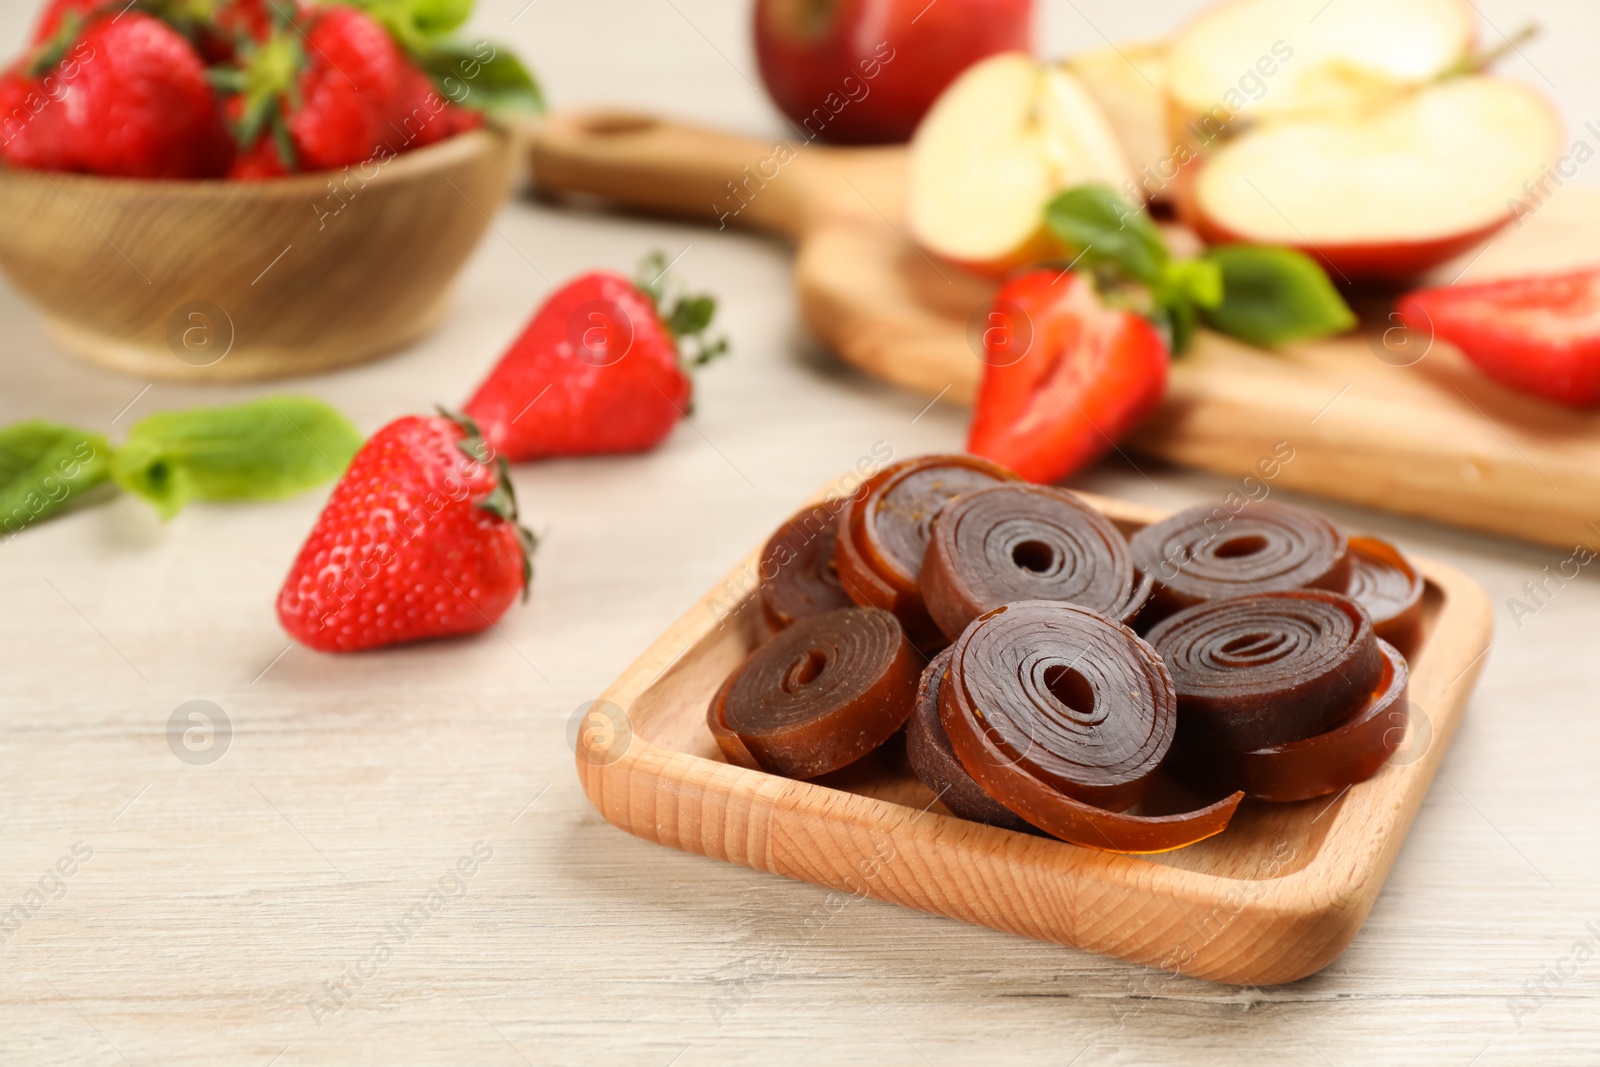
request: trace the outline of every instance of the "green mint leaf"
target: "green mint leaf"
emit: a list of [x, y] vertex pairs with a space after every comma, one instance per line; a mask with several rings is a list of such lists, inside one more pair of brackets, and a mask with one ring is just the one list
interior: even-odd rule
[[1087, 184], [1068, 189], [1052, 200], [1045, 208], [1045, 220], [1048, 227], [1072, 252], [1085, 267], [1110, 266], [1126, 278], [1149, 285], [1158, 283], [1170, 256], [1160, 230], [1143, 210], [1131, 204], [1107, 185]]
[[1354, 328], [1358, 320], [1320, 266], [1304, 253], [1284, 248], [1231, 245], [1211, 248], [1205, 258], [1220, 267], [1223, 281], [1223, 300], [1215, 307], [1201, 309], [1201, 316], [1205, 323], [1218, 331], [1265, 348], [1337, 334]]
[[104, 436], [41, 420], [31, 420], [0, 428], [0, 532], [0, 537], [8, 537], [49, 516], [108, 479], [111, 451]]
[[536, 114], [545, 111], [545, 101], [537, 80], [508, 47], [491, 42], [442, 41], [433, 43], [417, 55], [418, 62], [433, 78], [442, 96], [459, 106], [493, 115], [512, 113]]
[[1218, 263], [1208, 259], [1187, 259], [1173, 261], [1168, 264], [1163, 274], [1162, 289], [1181, 295], [1199, 307], [1212, 308], [1219, 306], [1224, 298], [1224, 282], [1222, 268]]
[[152, 503], [164, 519], [172, 517], [190, 500], [270, 500], [289, 496], [331, 480], [343, 472], [363, 441], [361, 435], [339, 412], [317, 399], [280, 395], [230, 407], [196, 409], [155, 414], [132, 426], [128, 440], [112, 458], [111, 473], [118, 485]]
[[471, 14], [474, 0], [342, 0], [365, 12], [387, 29], [400, 45], [414, 56], [424, 54], [434, 42], [459, 28]]
[[1181, 296], [1156, 304], [1150, 317], [1159, 330], [1165, 335], [1169, 353], [1174, 356], [1182, 354], [1192, 342], [1198, 327], [1198, 309], [1193, 301]]
[[1200, 308], [1218, 307], [1223, 297], [1223, 281], [1221, 268], [1216, 263], [1203, 259], [1171, 260], [1164, 266], [1159, 281], [1151, 287], [1151, 297], [1154, 307], [1153, 320], [1166, 331], [1170, 353], [1179, 355], [1189, 347], [1198, 328]]

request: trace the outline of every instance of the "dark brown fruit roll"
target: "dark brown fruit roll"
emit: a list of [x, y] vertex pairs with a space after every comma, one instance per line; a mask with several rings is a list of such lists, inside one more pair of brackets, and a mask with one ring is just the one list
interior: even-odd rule
[[1129, 543], [1135, 565], [1154, 580], [1153, 594], [1139, 622], [1145, 629], [1172, 613], [1202, 602], [1255, 594], [1313, 588], [1343, 592], [1348, 584], [1351, 564], [1346, 536], [1326, 517], [1308, 510], [1267, 502], [1248, 503], [1236, 513], [1223, 508], [1192, 507], [1136, 532]]
[[904, 724], [911, 711], [922, 662], [893, 615], [878, 609], [850, 607], [799, 620], [752, 653], [726, 680], [708, 708], [708, 726], [730, 763], [805, 780], [844, 767], [882, 745]]
[[906, 734], [906, 755], [914, 773], [955, 816], [1024, 833], [1032, 829], [1025, 821], [989, 796], [962, 766], [951, 745], [939, 717], [939, 694], [952, 654], [949, 648], [935, 657], [923, 671]]
[[1383, 668], [1377, 685], [1354, 715], [1333, 730], [1294, 742], [1245, 751], [1212, 750], [1175, 746], [1167, 766], [1174, 776], [1200, 789], [1217, 791], [1239, 789], [1256, 799], [1275, 802], [1295, 802], [1336, 793], [1377, 774], [1406, 737], [1409, 722], [1408, 671], [1406, 660], [1395, 647], [1381, 640], [1377, 641]]
[[1383, 663], [1369, 616], [1355, 601], [1338, 594], [1315, 589], [1209, 601], [1174, 614], [1150, 630], [1145, 638], [1162, 657], [1172, 677], [1178, 704], [1177, 745], [1243, 751], [1304, 739], [1328, 731], [1351, 717], [1366, 703], [1382, 675]]
[[781, 631], [798, 620], [853, 605], [854, 601], [842, 589], [833, 561], [837, 533], [836, 511], [826, 503], [801, 510], [785, 522], [770, 538], [762, 554], [758, 572], [761, 584], [759, 594], [762, 619], [769, 633]]
[[1160, 656], [1128, 628], [1092, 610], [1059, 602], [1029, 601], [1006, 605], [973, 622], [951, 647], [950, 667], [939, 694], [940, 720], [960, 763], [985, 792], [1031, 824], [1065, 841], [1100, 850], [1134, 853], [1161, 852], [1194, 843], [1224, 830], [1243, 794], [1236, 794], [1198, 811], [1168, 816], [1138, 816], [1125, 813], [1145, 795], [1176, 730], [1176, 695]]
[[1004, 604], [1026, 600], [1062, 601], [1090, 608], [1127, 625], [1149, 596], [1150, 584], [1134, 568], [1125, 538], [1111, 521], [1064, 489], [1017, 483], [978, 490], [953, 501], [934, 519], [931, 537], [921, 570], [920, 585], [927, 611], [947, 638], [953, 641], [972, 620]]
[[896, 614], [914, 645], [930, 652], [944, 646], [948, 641], [927, 613], [918, 583], [934, 517], [950, 500], [979, 489], [1018, 479], [1016, 475], [1001, 466], [970, 455], [929, 455], [892, 464], [869, 480], [855, 496], [847, 498], [838, 518], [835, 566], [844, 589], [858, 604], [874, 606]]
[[1372, 618], [1377, 636], [1393, 645], [1408, 659], [1416, 653], [1422, 638], [1424, 580], [1419, 572], [1401, 552], [1388, 542], [1372, 537], [1351, 537], [1349, 541], [1352, 567], [1345, 593], [1364, 607]]

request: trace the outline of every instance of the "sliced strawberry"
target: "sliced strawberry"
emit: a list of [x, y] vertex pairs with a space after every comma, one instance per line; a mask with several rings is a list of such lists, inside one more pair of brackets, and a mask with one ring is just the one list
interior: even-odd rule
[[322, 651], [354, 651], [419, 639], [474, 632], [491, 626], [528, 587], [534, 538], [517, 523], [517, 507], [504, 463], [497, 460], [469, 420], [444, 416], [399, 418], [376, 433], [354, 457], [291, 568], [277, 601], [279, 618], [288, 633], [303, 644]]
[[1568, 406], [1600, 405], [1600, 268], [1561, 275], [1524, 278], [1418, 290], [1402, 298], [1398, 310], [1409, 331], [1453, 343], [1489, 377], [1513, 389]]
[[[576, 278], [547, 299], [465, 406], [468, 413], [478, 421], [490, 443], [514, 461], [555, 456], [644, 451], [660, 443], [689, 409], [693, 389], [684, 364], [700, 364], [724, 351], [725, 343], [702, 340], [715, 306], [707, 297], [684, 297], [663, 313], [660, 291], [611, 272], [593, 272]], [[657, 256], [641, 271], [659, 284], [663, 270]]]
[[1060, 480], [1103, 453], [1154, 409], [1165, 391], [1169, 359], [1167, 344], [1155, 327], [1135, 312], [1105, 307], [1088, 278], [1068, 271], [1038, 270], [1021, 275], [1004, 286], [996, 298], [984, 338], [986, 364], [968, 440], [968, 451], [1005, 465], [1033, 482], [1048, 483]]

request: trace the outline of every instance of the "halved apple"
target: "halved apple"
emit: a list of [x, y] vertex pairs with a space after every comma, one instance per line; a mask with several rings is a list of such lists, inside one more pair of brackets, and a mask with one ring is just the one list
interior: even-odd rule
[[1068, 68], [1076, 74], [1108, 119], [1135, 174], [1143, 199], [1163, 199], [1176, 172], [1176, 147], [1168, 128], [1168, 100], [1166, 90], [1166, 47], [1164, 42], [1103, 47], [1076, 55], [1068, 61]]
[[1472, 248], [1514, 217], [1514, 206], [1560, 148], [1562, 120], [1546, 98], [1526, 86], [1498, 78], [1461, 76], [1421, 89], [1378, 111], [1262, 123], [1205, 156], [1181, 204], [1184, 217], [1208, 242], [1243, 242], [1297, 247], [1323, 260], [1337, 280], [1408, 277]]
[[1100, 181], [1119, 189], [1132, 188], [1132, 172], [1108, 120], [1078, 78], [1059, 65], [1046, 65], [1021, 52], [987, 58], [967, 70], [943, 93], [918, 128], [910, 147], [908, 213], [912, 236], [929, 251], [982, 273], [1001, 273], [1051, 254], [1057, 247], [1043, 224], [1043, 208], [1052, 197], [1069, 186]]
[[1229, 0], [1201, 14], [1172, 40], [1168, 55], [1169, 88], [1179, 126], [1197, 122], [1208, 130], [1243, 115], [1262, 119], [1364, 108], [1393, 95], [1396, 90], [1431, 82], [1459, 63], [1472, 47], [1477, 27], [1467, 0]]

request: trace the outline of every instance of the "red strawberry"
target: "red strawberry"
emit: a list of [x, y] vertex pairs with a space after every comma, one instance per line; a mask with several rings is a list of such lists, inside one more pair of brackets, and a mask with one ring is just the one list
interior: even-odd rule
[[1563, 275], [1525, 278], [1420, 290], [1403, 297], [1398, 310], [1409, 330], [1453, 343], [1487, 375], [1505, 386], [1568, 406], [1600, 405], [1600, 268]]
[[483, 126], [485, 121], [482, 113], [458, 107], [440, 94], [432, 78], [416, 67], [408, 65], [402, 75], [396, 111], [391, 123], [394, 134], [386, 141], [392, 150], [399, 152], [436, 143], [456, 134]]
[[[707, 342], [702, 335], [714, 313], [714, 301], [704, 296], [682, 298], [664, 313], [661, 294], [655, 287], [664, 272], [661, 256], [646, 261], [643, 273], [656, 275], [651, 283], [637, 284], [615, 273], [593, 272], [579, 277], [549, 297], [465, 406], [495, 448], [514, 461], [553, 456], [644, 451], [665, 438], [690, 406], [692, 389], [684, 364], [701, 365], [727, 349], [724, 341]], [[680, 353], [680, 341], [693, 351]]]
[[405, 416], [389, 424], [372, 437], [354, 457], [299, 554], [277, 599], [278, 616], [287, 632], [303, 644], [322, 651], [353, 651], [426, 638], [474, 632], [491, 626], [526, 588], [531, 575], [532, 535], [517, 524], [516, 506], [504, 461], [497, 461], [469, 421], [446, 417]]
[[46, 55], [38, 54], [13, 66], [0, 80], [0, 153], [9, 165], [25, 168], [147, 178], [195, 178], [221, 176], [228, 167], [231, 148], [204, 65], [188, 42], [157, 19], [132, 12], [118, 16], [95, 15], [76, 40], [53, 39]]
[[1036, 270], [1015, 278], [1001, 289], [991, 310], [990, 328], [984, 333], [986, 364], [967, 444], [969, 451], [1007, 466], [1032, 482], [1057, 482], [1111, 448], [1117, 439], [1145, 418], [1159, 402], [1165, 390], [1169, 359], [1166, 341], [1148, 321], [1132, 311], [1105, 307], [1088, 277], [1054, 270]]
[[85, 21], [91, 13], [104, 9], [109, 5], [110, 0], [51, 0], [40, 13], [30, 42], [35, 46], [45, 44], [59, 32], [70, 15]]
[[[287, 12], [297, 10], [298, 0], [136, 0], [138, 11], [161, 19], [195, 43], [206, 60], [211, 63], [226, 62], [234, 57], [240, 39], [264, 40], [272, 21], [271, 6], [280, 7]], [[74, 16], [85, 21], [93, 15], [108, 14], [115, 18], [130, 9], [130, 0], [51, 0], [40, 14], [33, 36], [34, 44], [45, 43], [68, 24], [68, 16]]]
[[380, 154], [392, 152], [387, 143], [398, 136], [392, 124], [402, 103], [400, 93], [409, 63], [384, 27], [367, 15], [351, 7], [333, 6], [315, 10], [298, 25], [283, 27], [270, 34], [265, 42], [241, 52], [243, 67], [238, 80], [243, 95], [230, 103], [230, 118], [235, 119], [242, 148], [239, 177], [256, 177], [293, 170], [324, 170], [362, 163]]

